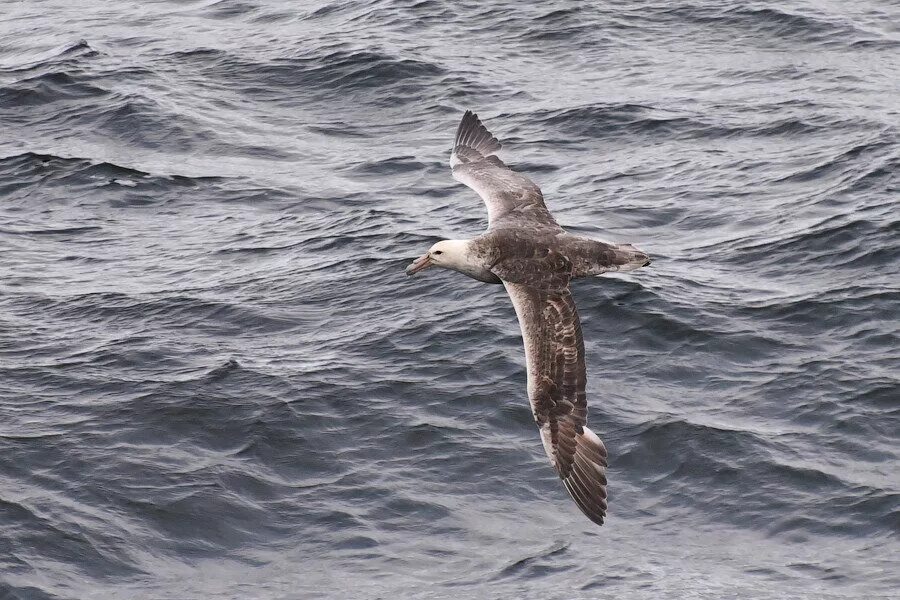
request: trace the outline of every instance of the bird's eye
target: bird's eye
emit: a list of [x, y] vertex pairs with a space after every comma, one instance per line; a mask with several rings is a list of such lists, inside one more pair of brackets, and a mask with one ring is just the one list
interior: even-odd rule
[[433, 253], [437, 255], [438, 255], [442, 254], [442, 251], [438, 250]]

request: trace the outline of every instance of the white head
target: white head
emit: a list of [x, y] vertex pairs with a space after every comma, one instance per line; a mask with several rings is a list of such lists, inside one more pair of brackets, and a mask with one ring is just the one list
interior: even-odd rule
[[468, 240], [443, 240], [433, 245], [426, 254], [417, 259], [407, 267], [406, 272], [410, 276], [429, 267], [434, 266], [456, 270], [460, 270], [467, 264]]

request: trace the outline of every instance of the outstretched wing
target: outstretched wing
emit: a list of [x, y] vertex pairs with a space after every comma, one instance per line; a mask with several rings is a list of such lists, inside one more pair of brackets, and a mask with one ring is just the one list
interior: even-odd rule
[[[504, 280], [504, 284], [513, 302], [521, 328], [526, 356], [528, 376], [528, 395], [545, 450], [567, 490], [583, 513], [595, 523], [602, 526], [607, 508], [606, 474], [607, 452], [601, 439], [586, 426], [587, 409], [585, 388], [586, 380], [583, 338], [578, 314], [567, 283], [560, 288], [557, 281], [539, 282], [538, 286]], [[517, 280], [514, 273], [505, 273], [500, 269], [499, 276]]]
[[527, 177], [508, 168], [504, 162], [494, 155], [501, 147], [500, 142], [490, 133], [473, 112], [466, 111], [458, 128], [450, 162], [454, 178], [477, 192], [483, 199], [488, 211], [489, 227], [494, 228], [501, 226], [505, 217], [514, 214], [519, 226], [525, 221], [545, 226], [559, 227], [545, 206], [542, 193], [539, 187]]

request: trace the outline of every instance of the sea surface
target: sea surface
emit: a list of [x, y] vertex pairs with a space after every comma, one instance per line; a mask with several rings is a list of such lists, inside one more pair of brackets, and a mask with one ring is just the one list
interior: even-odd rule
[[[900, 576], [900, 9], [895, 0], [541, 2], [420, 0], [261, 1], [0, 1], [0, 600], [526, 598], [897, 599]], [[526, 400], [524, 359], [518, 323], [505, 290], [441, 270], [407, 279], [403, 268], [438, 239], [476, 236], [487, 224], [482, 201], [450, 176], [448, 157], [457, 123], [465, 109], [475, 110], [504, 145], [503, 159], [538, 182], [559, 222], [577, 234], [636, 245], [654, 258], [651, 267], [574, 283], [587, 348], [589, 423], [610, 449], [609, 518], [601, 529], [580, 514], [547, 461]]]

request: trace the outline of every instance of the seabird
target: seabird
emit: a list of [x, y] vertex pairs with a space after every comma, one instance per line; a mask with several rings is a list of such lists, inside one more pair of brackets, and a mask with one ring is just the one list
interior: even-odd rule
[[602, 526], [607, 511], [607, 451], [601, 439], [587, 426], [585, 351], [579, 317], [568, 285], [572, 279], [599, 275], [611, 271], [629, 271], [651, 264], [648, 255], [629, 244], [613, 244], [570, 234], [559, 226], [545, 205], [540, 188], [527, 177], [510, 169], [496, 154], [502, 146], [472, 111], [466, 111], [458, 128], [450, 160], [453, 177], [480, 195], [488, 210], [488, 230], [470, 240], [442, 240], [405, 269], [409, 276], [434, 266], [457, 271], [482, 282], [504, 285], [511, 299], [522, 331], [527, 365], [527, 393], [545, 451], [577, 506], [593, 522]]

